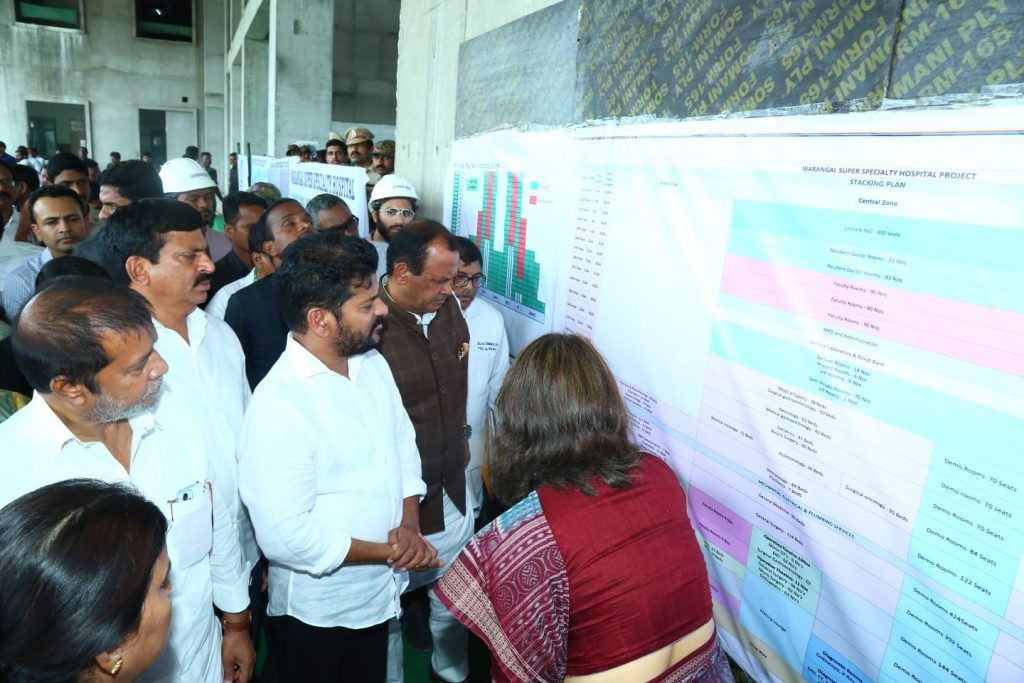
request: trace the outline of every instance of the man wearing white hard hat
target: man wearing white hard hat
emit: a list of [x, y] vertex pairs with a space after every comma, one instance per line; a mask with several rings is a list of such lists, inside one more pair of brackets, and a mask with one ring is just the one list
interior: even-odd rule
[[375, 227], [371, 241], [379, 252], [378, 279], [386, 272], [386, 261], [387, 247], [392, 235], [414, 219], [419, 198], [411, 182], [401, 176], [389, 174], [376, 183], [370, 195], [369, 207], [372, 220]]
[[204, 168], [194, 159], [184, 157], [169, 160], [162, 166], [159, 173], [166, 198], [173, 199], [188, 204], [202, 215], [206, 226], [203, 230], [210, 252], [211, 258], [216, 261], [225, 256], [232, 248], [230, 240], [223, 234], [209, 229], [212, 225], [216, 214], [216, 184]]

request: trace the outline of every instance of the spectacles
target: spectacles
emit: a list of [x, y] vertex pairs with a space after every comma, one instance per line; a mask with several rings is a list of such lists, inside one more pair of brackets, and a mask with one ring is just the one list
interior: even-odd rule
[[13, 179], [8, 178], [4, 179], [0, 179], [0, 185], [14, 186], [17, 182]]
[[471, 277], [460, 273], [453, 277], [453, 287], [460, 288], [466, 287], [470, 283], [472, 283], [474, 288], [478, 288], [482, 286], [486, 283], [486, 276], [482, 274], [478, 274]]
[[354, 230], [359, 225], [359, 217], [354, 215], [344, 222], [333, 226], [324, 227], [319, 230], [322, 232], [347, 231]]
[[394, 159], [396, 155], [392, 154], [374, 153], [372, 156], [375, 158], [385, 158]]
[[382, 210], [383, 214], [391, 218], [399, 216], [408, 219], [415, 217], [415, 211], [408, 209], [400, 209], [392, 207], [389, 207]]

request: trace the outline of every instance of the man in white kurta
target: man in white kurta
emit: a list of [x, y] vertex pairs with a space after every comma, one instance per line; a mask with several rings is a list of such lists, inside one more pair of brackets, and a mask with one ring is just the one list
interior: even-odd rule
[[244, 356], [236, 336], [226, 324], [197, 307], [207, 299], [213, 267], [201, 229], [203, 224], [200, 214], [187, 205], [167, 199], [145, 199], [124, 208], [109, 218], [103, 236], [124, 267], [113, 277], [124, 282], [149, 300], [158, 337], [156, 347], [170, 367], [164, 381], [164, 394], [156, 411], [159, 417], [171, 411], [183, 411], [199, 425], [209, 457], [243, 545], [244, 558], [250, 569], [258, 559], [258, 551], [244, 510], [237, 495], [236, 439], [250, 395], [244, 369]]
[[[0, 459], [7, 465], [0, 481], [0, 506], [40, 486], [81, 476], [111, 482], [130, 482], [165, 513], [169, 522], [167, 542], [171, 571], [173, 616], [169, 644], [161, 658], [140, 680], [218, 683], [223, 680], [221, 627], [213, 612], [214, 603], [226, 613], [242, 612], [248, 604], [247, 576], [242, 567], [239, 544], [215, 474], [211, 470], [195, 424], [175, 418], [159, 419], [152, 413], [167, 365], [154, 348], [155, 334], [145, 300], [124, 288], [97, 278], [63, 278], [30, 301], [14, 334], [15, 355], [36, 391], [30, 404], [0, 425]], [[110, 361], [97, 372], [93, 364], [97, 353]], [[25, 361], [25, 349], [31, 349], [31, 360]], [[62, 342], [74, 338], [73, 349]]]
[[456, 237], [459, 244], [460, 263], [453, 289], [463, 310], [470, 334], [470, 345], [468, 374], [467, 421], [473, 431], [469, 439], [470, 459], [466, 474], [467, 480], [474, 494], [475, 512], [478, 517], [483, 496], [483, 467], [487, 450], [486, 417], [494, 407], [497, 395], [509, 366], [509, 345], [503, 317], [495, 306], [477, 295], [486, 279], [482, 272], [482, 259], [480, 251], [473, 242], [463, 237]]
[[329, 233], [310, 236], [289, 246], [279, 271], [283, 315], [291, 330], [283, 353], [257, 388], [247, 412], [239, 443], [240, 489], [260, 545], [269, 561], [268, 664], [292, 680], [383, 680], [386, 663], [387, 621], [399, 614], [399, 597], [407, 581], [406, 570], [436, 567], [436, 553], [418, 531], [418, 504], [425, 491], [414, 432], [386, 360], [374, 349], [387, 309], [378, 297], [375, 251], [365, 240]]

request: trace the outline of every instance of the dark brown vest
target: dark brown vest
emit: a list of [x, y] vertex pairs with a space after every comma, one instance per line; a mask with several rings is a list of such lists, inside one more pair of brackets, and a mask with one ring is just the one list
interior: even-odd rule
[[429, 325], [429, 337], [424, 337], [412, 314], [400, 309], [383, 290], [381, 296], [389, 309], [379, 350], [390, 366], [405, 407], [414, 426], [422, 465], [422, 477], [428, 488], [420, 506], [420, 527], [423, 534], [435, 533], [444, 529], [442, 488], [462, 513], [466, 513], [465, 486], [465, 467], [468, 448], [465, 434], [469, 332], [455, 296], [450, 297]]

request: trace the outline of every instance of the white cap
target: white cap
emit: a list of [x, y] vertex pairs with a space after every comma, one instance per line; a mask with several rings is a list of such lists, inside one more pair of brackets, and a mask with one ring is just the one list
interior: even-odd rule
[[205, 169], [195, 160], [183, 157], [169, 160], [162, 165], [159, 174], [165, 193], [184, 193], [199, 189], [214, 188], [216, 185]]
[[390, 174], [381, 178], [373, 187], [370, 198], [370, 202], [394, 198], [406, 198], [417, 202], [419, 198], [412, 184], [405, 178], [394, 174]]

